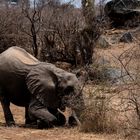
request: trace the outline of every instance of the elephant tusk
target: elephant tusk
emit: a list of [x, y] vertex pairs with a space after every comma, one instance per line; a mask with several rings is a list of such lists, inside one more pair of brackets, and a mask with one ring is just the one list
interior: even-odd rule
[[71, 116], [74, 117], [74, 118], [76, 121], [79, 127], [81, 124], [75, 112], [75, 111], [68, 107], [67, 108], [66, 106], [65, 111], [61, 111], [59, 108], [57, 109], [59, 113], [60, 112], [63, 116], [64, 115], [66, 122], [65, 121], [65, 126], [69, 126], [69, 119]]

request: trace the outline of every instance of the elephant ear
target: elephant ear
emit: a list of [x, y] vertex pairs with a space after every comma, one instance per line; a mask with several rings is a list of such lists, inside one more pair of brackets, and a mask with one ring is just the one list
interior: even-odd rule
[[54, 105], [54, 101], [57, 100], [57, 96], [55, 91], [55, 87], [57, 83], [57, 81], [58, 81], [56, 76], [53, 72], [49, 71], [45, 65], [41, 64], [40, 64], [36, 66], [29, 72], [29, 73], [26, 78], [26, 83], [29, 90], [32, 95], [37, 99], [44, 105], [48, 107], [50, 106], [53, 107], [57, 104]]

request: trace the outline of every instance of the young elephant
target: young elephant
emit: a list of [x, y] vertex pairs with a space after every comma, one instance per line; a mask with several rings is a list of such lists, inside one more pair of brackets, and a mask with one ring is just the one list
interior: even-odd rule
[[76, 110], [81, 110], [84, 105], [82, 95], [79, 90], [78, 80], [74, 74], [65, 71], [49, 63], [44, 63], [39, 61], [31, 55], [24, 50], [18, 47], [12, 47], [0, 54], [0, 99], [3, 109], [6, 122], [7, 125], [10, 126], [15, 124], [10, 108], [10, 102], [18, 106], [25, 107], [25, 114], [26, 124], [30, 124], [33, 121], [40, 120], [46, 123], [52, 123], [56, 122], [61, 124], [60, 122], [63, 118], [58, 111], [57, 108], [64, 108], [64, 106], [77, 106]]

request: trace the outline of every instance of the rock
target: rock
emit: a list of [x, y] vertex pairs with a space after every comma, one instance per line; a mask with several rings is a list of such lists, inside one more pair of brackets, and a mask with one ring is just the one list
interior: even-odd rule
[[[140, 1], [138, 0], [114, 0], [107, 2], [107, 4], [105, 6], [105, 10], [104, 8], [105, 13], [111, 20], [112, 22], [113, 20], [113, 25], [116, 26], [136, 26], [140, 24], [140, 19], [139, 21], [140, 15]], [[131, 22], [132, 19], [135, 22]]]
[[134, 79], [136, 79], [136, 75], [135, 75], [131, 72], [129, 73], [130, 75], [127, 74], [126, 71], [120, 69], [114, 68], [107, 68], [105, 72], [107, 77], [108, 77], [108, 79], [111, 83], [116, 84], [124, 84], [125, 82], [125, 84], [130, 81], [131, 81], [131, 77]]
[[123, 34], [120, 39], [120, 42], [129, 43], [133, 42], [133, 37], [131, 33], [129, 32], [127, 32]]
[[104, 66], [105, 65], [109, 65], [110, 63], [111, 62], [103, 57], [102, 57], [98, 59], [96, 63], [98, 63], [100, 65]]
[[97, 42], [97, 46], [100, 48], [107, 48], [111, 46], [107, 40], [107, 38], [105, 36], [101, 35], [98, 40]]

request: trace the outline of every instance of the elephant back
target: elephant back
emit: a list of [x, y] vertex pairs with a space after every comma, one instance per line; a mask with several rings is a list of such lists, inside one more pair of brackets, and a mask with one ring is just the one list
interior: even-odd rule
[[38, 62], [40, 61], [33, 56], [23, 49], [19, 47], [15, 46], [14, 46], [12, 47], [11, 47], [2, 53], [0, 55], [0, 59], [5, 59], [2, 61], [6, 61], [12, 63], [10, 62], [19, 63], [17, 62], [22, 63], [28, 65], [32, 65], [40, 63]]

